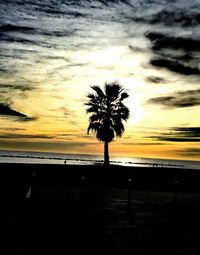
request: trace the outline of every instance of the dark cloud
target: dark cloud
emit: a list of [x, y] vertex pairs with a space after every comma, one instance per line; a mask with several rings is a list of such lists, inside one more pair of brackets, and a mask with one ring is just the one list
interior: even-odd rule
[[25, 26], [18, 25], [8, 24], [5, 23], [5, 24], [0, 25], [0, 35], [3, 32], [14, 32], [18, 31], [27, 33], [31, 31], [34, 31], [34, 28]]
[[144, 52], [144, 49], [142, 48], [130, 45], [127, 47], [133, 52]]
[[150, 61], [150, 64], [154, 66], [167, 69], [173, 72], [179, 73], [185, 75], [200, 75], [199, 63], [200, 49], [200, 40], [192, 38], [184, 37], [179, 37], [171, 36], [167, 34], [155, 32], [148, 32], [144, 35], [151, 41], [151, 48], [155, 55]]
[[195, 67], [193, 67], [187, 66], [182, 64], [176, 60], [160, 59], [154, 59], [149, 62], [154, 66], [162, 68], [166, 68], [173, 72], [179, 73], [185, 75], [200, 75], [200, 71], [199, 68]]
[[67, 140], [76, 140], [78, 138], [85, 139], [89, 140], [88, 139], [92, 140], [91, 139], [95, 141], [95, 137], [93, 135], [89, 135], [85, 134], [86, 132], [84, 133], [60, 133], [56, 134], [56, 138], [67, 138]]
[[174, 128], [172, 129], [183, 136], [192, 137], [199, 137], [200, 139], [200, 127], [176, 127]]
[[200, 127], [174, 127], [176, 128], [171, 128], [168, 132], [164, 133], [159, 134], [161, 135], [156, 136], [152, 136], [149, 138], [154, 139], [159, 141], [178, 142], [185, 142], [200, 143]]
[[34, 87], [28, 84], [4, 84], [0, 83], [0, 91], [9, 90], [7, 91], [12, 90], [17, 90], [25, 92], [26, 91], [31, 91], [35, 88]]
[[180, 91], [176, 92], [170, 96], [164, 96], [152, 98], [148, 100], [148, 103], [153, 104], [163, 105], [166, 108], [176, 108], [191, 107], [200, 105], [200, 89], [198, 89], [196, 90]]
[[79, 135], [72, 133], [59, 133], [55, 135], [58, 137], [75, 137], [79, 136]]
[[52, 139], [55, 137], [51, 136], [42, 134], [40, 135], [36, 135], [24, 134], [20, 134], [6, 133], [4, 134], [0, 134], [0, 139]]
[[200, 142], [200, 138], [190, 138], [178, 137], [174, 137], [168, 136], [170, 137], [157, 136], [159, 137], [150, 137], [156, 139], [160, 141], [176, 142]]
[[28, 117], [24, 114], [19, 112], [12, 109], [9, 105], [3, 104], [1, 102], [0, 107], [0, 114], [3, 115], [13, 116], [20, 117]]
[[39, 42], [32, 39], [27, 39], [19, 37], [21, 36], [17, 36], [13, 37], [12, 35], [11, 35], [6, 34], [2, 36], [1, 34], [1, 42], [14, 43], [30, 44], [31, 45], [37, 45], [41, 44]]
[[188, 156], [198, 156], [200, 159], [200, 148], [185, 148], [187, 149], [177, 150], [177, 152], [179, 155]]
[[[34, 3], [30, 2], [30, 7], [35, 11], [33, 12], [37, 12], [38, 16], [44, 16], [54, 18], [59, 18], [70, 17], [79, 18], [87, 16], [87, 14], [82, 11], [82, 8], [84, 8], [86, 4], [88, 7], [88, 1], [78, 1], [80, 0], [74, 1], [65, 1], [59, 0], [57, 1], [45, 1], [45, 3], [43, 3], [39, 1], [34, 1]], [[71, 6], [75, 7], [73, 9], [68, 7], [73, 7]]]
[[65, 37], [74, 35], [78, 30], [76, 29], [67, 29], [59, 31], [51, 30], [49, 30], [39, 29], [35, 31], [35, 34], [50, 36], [59, 37]]
[[[11, 50], [5, 46], [3, 47], [2, 45], [0, 52], [1, 64], [1, 69], [3, 66], [4, 68], [6, 67], [2, 65], [5, 62], [7, 67], [9, 62], [13, 59], [18, 61], [19, 63], [19, 60], [27, 60], [27, 56], [30, 56], [37, 53], [37, 50], [35, 49], [31, 49], [30, 47], [26, 47], [23, 49], [19, 49]], [[0, 40], [1, 42], [1, 38]], [[9, 68], [10, 70], [10, 67]]]
[[140, 146], [152, 146], [156, 145], [154, 146], [161, 145], [165, 145], [165, 143], [159, 142], [124, 142], [119, 144], [130, 146], [137, 146], [135, 145]]
[[182, 27], [191, 27], [198, 26], [200, 23], [200, 15], [197, 11], [196, 13], [192, 12], [186, 12], [186, 10], [177, 9], [175, 10], [163, 10], [157, 13], [151, 17], [150, 22], [152, 24], [158, 24], [162, 23], [167, 26], [174, 26], [175, 24]]
[[0, 103], [0, 116], [14, 117], [17, 119], [14, 119], [22, 122], [37, 120], [36, 119], [36, 117], [30, 117], [26, 115], [11, 108], [8, 104]]
[[39, 119], [36, 117], [31, 117], [28, 116], [24, 117], [17, 117], [15, 120], [20, 122], [24, 122], [35, 121]]
[[157, 84], [161, 84], [166, 83], [166, 80], [164, 78], [155, 76], [149, 76], [151, 77], [147, 77], [146, 80], [146, 81]]
[[[49, 28], [50, 27], [35, 27], [33, 23], [28, 26], [18, 25], [9, 24], [5, 23], [0, 26], [0, 41], [14, 44], [17, 43], [24, 44], [25, 46], [28, 45], [39, 46], [49, 48], [56, 47], [56, 44], [49, 38], [52, 37], [67, 37], [72, 35], [78, 30], [75, 28], [68, 27], [61, 29], [57, 29], [57, 30]], [[19, 56], [19, 58], [23, 58], [23, 56]], [[17, 53], [18, 49], [14, 51]]]
[[147, 31], [146, 36], [152, 43], [152, 47], [151, 47], [154, 51], [158, 51], [165, 48], [169, 48], [177, 50], [177, 49], [181, 49], [187, 52], [200, 51], [200, 40], [190, 38], [178, 37], [173, 37], [168, 34], [164, 34], [155, 32], [148, 32]]
[[61, 56], [57, 56], [48, 55], [44, 56], [41, 57], [44, 57], [50, 60], [57, 60], [55, 61], [59, 60], [62, 60], [67, 62], [71, 62], [72, 61], [68, 58]]
[[118, 1], [124, 3], [133, 10], [134, 14], [130, 19], [134, 21], [147, 24], [151, 24], [152, 26], [159, 25], [163, 27], [173, 28], [178, 27], [183, 29], [185, 28], [196, 27], [200, 24], [199, 3], [195, 3], [195, 1], [193, 1], [185, 8], [186, 3], [180, 1], [172, 0], [173, 1], [165, 0], [159, 1], [155, 0], [151, 0], [143, 1], [137, 0], [139, 1]]
[[56, 151], [60, 150], [65, 151], [68, 149], [69, 151], [73, 148], [75, 148], [78, 150], [82, 147], [86, 147], [89, 145], [97, 145], [93, 143], [79, 142], [60, 142], [62, 141], [57, 142], [49, 141], [51, 140], [45, 141], [39, 141], [31, 140], [31, 139], [27, 142], [28, 141], [23, 141], [19, 139], [16, 144], [16, 142], [15, 139], [0, 139], [1, 148], [3, 149], [3, 148], [7, 149], [9, 148], [13, 150], [13, 149], [30, 150], [36, 150], [43, 151], [43, 150], [47, 151], [51, 150]]
[[7, 127], [5, 128], [0, 128], [0, 130], [7, 131], [23, 131], [26, 129], [24, 128], [19, 128], [11, 127]]
[[78, 10], [74, 11], [65, 11], [57, 10], [53, 9], [54, 7], [51, 9], [47, 9], [45, 10], [44, 8], [43, 12], [49, 14], [51, 14], [59, 16], [63, 15], [76, 18], [83, 18], [87, 17], [87, 14], [86, 13], [82, 13], [79, 11]]
[[45, 6], [42, 6], [42, 8], [39, 6], [37, 6], [33, 9], [35, 9], [35, 11], [46, 14], [48, 15], [48, 14], [56, 16], [64, 15], [65, 13], [66, 12], [62, 11], [55, 7], [54, 9], [47, 5], [43, 5]]

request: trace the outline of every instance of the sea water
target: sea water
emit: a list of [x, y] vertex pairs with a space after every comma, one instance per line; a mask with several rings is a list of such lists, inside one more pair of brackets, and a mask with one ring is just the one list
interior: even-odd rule
[[[60, 153], [44, 152], [18, 151], [5, 151], [1, 150], [0, 153], [0, 163], [19, 163], [42, 164], [73, 164], [80, 165], [103, 164], [103, 155], [97, 155], [75, 154]], [[138, 166], [147, 167], [151, 166], [158, 167], [169, 167], [195, 169], [200, 169], [200, 161], [179, 160], [169, 159], [144, 158], [132, 157], [120, 157], [110, 156], [110, 164], [129, 166]]]

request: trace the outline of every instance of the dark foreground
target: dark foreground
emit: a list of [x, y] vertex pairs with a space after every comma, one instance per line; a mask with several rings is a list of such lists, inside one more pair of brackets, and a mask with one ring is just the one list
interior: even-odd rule
[[105, 169], [100, 166], [83, 166], [27, 165], [1, 164], [0, 192], [1, 206], [0, 217], [1, 246], [0, 254], [108, 254], [181, 254], [200, 254], [200, 171], [192, 170], [157, 168], [138, 168], [112, 167]]

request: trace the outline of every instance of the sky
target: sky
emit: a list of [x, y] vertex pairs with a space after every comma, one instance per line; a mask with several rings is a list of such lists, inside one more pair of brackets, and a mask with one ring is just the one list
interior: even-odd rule
[[125, 126], [125, 132], [122, 138], [115, 139], [110, 145], [111, 155], [141, 157], [200, 160], [200, 9], [200, 0], [74, 0], [0, 0], [0, 150], [9, 150], [47, 151], [68, 153], [97, 154], [103, 154], [103, 144], [96, 140], [95, 135], [87, 135], [88, 117], [84, 104], [87, 100], [87, 94], [91, 92], [91, 85], [98, 85], [103, 88], [105, 82], [119, 81], [126, 89], [130, 96], [124, 102], [130, 110], [130, 117]]

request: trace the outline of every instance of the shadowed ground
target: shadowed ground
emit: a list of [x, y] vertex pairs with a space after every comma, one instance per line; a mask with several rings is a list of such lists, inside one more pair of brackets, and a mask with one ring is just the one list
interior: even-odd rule
[[[133, 169], [121, 167], [106, 169], [94, 166], [84, 167], [67, 166], [70, 170], [66, 174], [66, 167], [50, 166], [23, 165], [15, 171], [16, 166], [1, 165], [5, 167], [1, 174], [1, 201], [2, 205], [1, 214], [1, 226], [2, 242], [1, 249], [6, 248], [7, 254], [75, 254], [79, 253], [96, 254], [110, 253], [115, 254], [200, 254], [200, 237], [199, 233], [200, 225], [200, 197], [199, 186], [200, 176], [198, 171], [170, 169]], [[31, 193], [25, 198], [31, 185]], [[179, 181], [174, 185], [174, 180]]]

